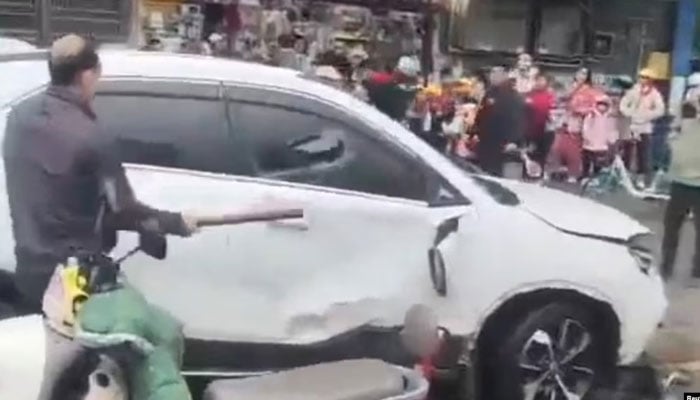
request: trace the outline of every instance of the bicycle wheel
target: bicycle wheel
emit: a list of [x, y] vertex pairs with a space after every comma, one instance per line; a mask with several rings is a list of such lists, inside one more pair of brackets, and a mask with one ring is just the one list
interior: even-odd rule
[[599, 172], [591, 177], [583, 180], [581, 184], [579, 195], [583, 197], [596, 198], [600, 194], [601, 188], [605, 180], [605, 172]]

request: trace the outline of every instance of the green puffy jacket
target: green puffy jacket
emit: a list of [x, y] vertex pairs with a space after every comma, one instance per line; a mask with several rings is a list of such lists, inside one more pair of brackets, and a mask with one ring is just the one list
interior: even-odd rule
[[79, 340], [86, 340], [93, 344], [101, 346], [109, 346], [128, 343], [144, 356], [130, 371], [132, 399], [137, 400], [192, 400], [189, 390], [180, 373], [184, 344], [181, 324], [168, 313], [148, 303], [142, 294], [126, 284], [123, 288], [105, 293], [92, 295], [78, 313], [78, 324], [76, 336]]

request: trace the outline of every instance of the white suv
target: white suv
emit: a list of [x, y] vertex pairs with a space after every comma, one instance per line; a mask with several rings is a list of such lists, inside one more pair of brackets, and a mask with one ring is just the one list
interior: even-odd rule
[[[610, 367], [635, 361], [659, 322], [666, 307], [661, 281], [651, 263], [647, 229], [622, 213], [581, 198], [533, 185], [467, 173], [371, 106], [337, 90], [298, 75], [295, 71], [219, 59], [137, 52], [103, 52], [104, 79], [94, 105], [105, 131], [116, 136], [137, 196], [147, 204], [166, 209], [223, 212], [269, 203], [300, 205], [306, 213], [303, 220], [208, 229], [191, 239], [173, 239], [165, 263], [138, 256], [124, 265], [128, 276], [150, 299], [184, 321], [189, 339], [185, 373], [205, 375], [226, 372], [281, 368], [328, 359], [366, 356], [390, 358], [388, 346], [378, 345], [382, 334], [401, 324], [406, 310], [418, 302], [432, 307], [442, 324], [453, 334], [476, 340], [479, 366], [490, 381], [486, 388], [494, 399], [572, 398], [571, 393], [583, 394], [593, 377], [604, 377]], [[46, 84], [47, 74], [44, 60], [0, 62], [0, 76], [13, 81], [15, 103]], [[12, 271], [14, 260], [6, 196], [1, 195], [0, 208], [0, 267]], [[117, 254], [133, 245], [136, 236], [123, 234]], [[0, 112], [1, 133], [9, 106]]]

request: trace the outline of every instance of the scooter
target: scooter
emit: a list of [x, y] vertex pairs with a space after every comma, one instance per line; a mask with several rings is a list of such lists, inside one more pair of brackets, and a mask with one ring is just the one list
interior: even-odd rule
[[[95, 400], [99, 399], [122, 400], [147, 400], [134, 397], [130, 373], [134, 364], [140, 362], [141, 355], [129, 340], [116, 344], [91, 343], [58, 334], [39, 314], [0, 320], [0, 399], [31, 399], [52, 400]], [[240, 379], [221, 379], [210, 383], [203, 393], [202, 400], [251, 399], [307, 399], [420, 400], [427, 396], [429, 384], [420, 372], [377, 360], [358, 359], [318, 364], [285, 371], [278, 371]], [[166, 259], [167, 243], [163, 236], [142, 233], [137, 247], [116, 261], [104, 255], [83, 258], [81, 266], [88, 284], [109, 288], [120, 275], [119, 264], [139, 251], [157, 259]], [[232, 224], [255, 221], [299, 217], [293, 212], [240, 215], [203, 219], [201, 226]], [[49, 346], [74, 350], [79, 347], [79, 353], [70, 363], [57, 370], [47, 369], [47, 350]], [[407, 346], [418, 349], [417, 353], [426, 353], [432, 351], [414, 330], [405, 334]], [[53, 382], [53, 387], [40, 389], [41, 383], [47, 379]]]

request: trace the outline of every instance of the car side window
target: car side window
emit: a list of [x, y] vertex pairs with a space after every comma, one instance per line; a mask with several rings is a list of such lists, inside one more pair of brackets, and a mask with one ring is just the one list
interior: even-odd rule
[[259, 176], [281, 180], [416, 200], [426, 200], [427, 183], [418, 163], [388, 144], [365, 133], [343, 122], [298, 109], [262, 103], [231, 102], [234, 135], [242, 137], [252, 149]]
[[231, 152], [233, 146], [227, 135], [225, 115], [222, 104], [218, 100], [195, 99], [175, 97], [104, 93], [97, 96], [95, 100], [95, 110], [104, 131], [114, 137], [123, 162], [128, 163], [176, 168], [218, 173], [234, 173], [235, 165]]

